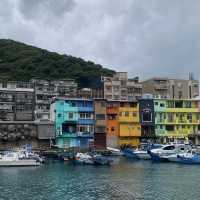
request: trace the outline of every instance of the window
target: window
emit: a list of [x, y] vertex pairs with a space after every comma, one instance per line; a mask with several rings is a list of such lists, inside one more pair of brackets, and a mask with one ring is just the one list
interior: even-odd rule
[[91, 113], [80, 113], [79, 116], [81, 119], [91, 119], [92, 115]]
[[168, 122], [173, 122], [173, 113], [168, 113]]
[[96, 130], [94, 130], [98, 133], [104, 133], [106, 129], [105, 126], [96, 126]]
[[188, 113], [187, 116], [187, 118], [191, 124], [192, 120], [192, 113]]
[[73, 118], [73, 113], [69, 113], [68, 115], [70, 120], [71, 119]]
[[178, 94], [178, 98], [181, 99], [183, 95], [182, 96], [182, 91], [179, 91]]
[[105, 114], [96, 114], [96, 119], [99, 120], [105, 120]]
[[164, 103], [160, 103], [160, 107], [165, 107]]
[[183, 108], [183, 101], [176, 101], [175, 104], [175, 108]]
[[174, 150], [175, 148], [175, 146], [171, 145], [173, 146], [167, 146], [162, 149], [164, 150]]
[[163, 125], [160, 125], [160, 129], [163, 129]]
[[152, 113], [150, 109], [144, 109], [142, 112], [142, 122], [152, 122]]
[[158, 104], [158, 102], [155, 102], [156, 107]]
[[101, 107], [105, 107], [106, 105], [106, 103], [105, 102], [101, 102]]
[[57, 115], [58, 117], [59, 118], [63, 115], [60, 113]]
[[128, 117], [129, 116], [129, 112], [125, 112], [125, 116]]
[[191, 102], [186, 101], [185, 104], [186, 108], [191, 108], [192, 107]]
[[135, 112], [133, 112], [132, 115], [133, 117], [137, 117], [137, 113]]
[[174, 131], [174, 126], [172, 125], [166, 125], [166, 130], [169, 131]]
[[115, 130], [114, 127], [111, 127], [111, 131], [113, 132]]

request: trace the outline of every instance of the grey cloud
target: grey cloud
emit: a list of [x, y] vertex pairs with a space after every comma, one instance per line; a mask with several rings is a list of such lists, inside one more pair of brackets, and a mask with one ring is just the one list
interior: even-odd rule
[[22, 41], [43, 48], [84, 58], [114, 69], [121, 71], [128, 71], [131, 76], [139, 75], [143, 78], [160, 75], [165, 76], [186, 77], [189, 72], [194, 72], [197, 78], [199, 78], [200, 70], [199, 66], [200, 60], [200, 42], [199, 38], [200, 32], [200, 15], [199, 11], [200, 7], [200, 1], [196, 0], [191, 1], [183, 0], [164, 1], [154, 0], [88, 0], [16, 0], [14, 4], [12, 0], [0, 0], [0, 18], [1, 26], [0, 37], [9, 38]]
[[75, 4], [75, 1], [73, 0], [32, 0], [20, 0], [19, 3], [19, 8], [22, 14], [26, 17], [30, 19], [34, 19], [43, 16], [51, 17], [52, 14], [54, 18], [55, 17], [58, 18], [65, 14], [65, 13], [70, 11], [74, 8]]

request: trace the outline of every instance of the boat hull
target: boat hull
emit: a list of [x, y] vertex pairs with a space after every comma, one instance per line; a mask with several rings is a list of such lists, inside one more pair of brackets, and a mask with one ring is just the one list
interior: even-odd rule
[[0, 161], [0, 167], [9, 166], [14, 166], [12, 167], [19, 166], [39, 166], [40, 164], [41, 163], [34, 161], [36, 160], [18, 160], [14, 161]]

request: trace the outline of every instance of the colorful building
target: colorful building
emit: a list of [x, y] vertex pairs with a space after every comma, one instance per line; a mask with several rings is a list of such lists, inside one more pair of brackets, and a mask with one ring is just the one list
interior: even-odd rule
[[185, 100], [175, 99], [154, 99], [155, 121], [155, 132], [156, 136], [160, 138], [165, 142], [177, 140], [188, 140], [188, 136], [192, 134], [198, 133], [200, 130], [200, 125], [199, 127], [200, 121], [199, 122], [200, 117], [199, 102], [198, 100], [193, 100], [189, 99]]
[[140, 142], [141, 132], [141, 128], [139, 116], [139, 104], [137, 101], [131, 102], [126, 101], [122, 102], [121, 100], [119, 110], [119, 145], [121, 146], [126, 145], [137, 146]]
[[110, 147], [116, 148], [119, 147], [119, 113], [120, 101], [107, 101], [107, 111], [106, 109], [107, 115], [107, 145]]
[[154, 103], [152, 95], [145, 95], [147, 96], [143, 96], [140, 100], [139, 98], [139, 110], [140, 114], [141, 132], [141, 140], [144, 142], [154, 142], [156, 136], [155, 135], [155, 122], [154, 107]]
[[93, 100], [79, 99], [60, 98], [56, 98], [51, 105], [51, 118], [55, 123], [55, 125], [56, 145], [61, 148], [79, 147], [80, 148], [88, 148], [91, 142], [92, 142], [94, 130], [94, 109]]
[[106, 130], [107, 124], [106, 107], [106, 100], [104, 99], [95, 99], [94, 102], [95, 121], [94, 141], [94, 147], [97, 149], [105, 149], [107, 145], [106, 142]]

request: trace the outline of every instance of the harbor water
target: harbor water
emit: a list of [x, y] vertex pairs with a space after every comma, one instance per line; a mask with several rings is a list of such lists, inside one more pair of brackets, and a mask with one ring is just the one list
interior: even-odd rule
[[154, 163], [150, 161], [133, 161], [122, 158], [115, 164], [111, 166], [84, 166], [52, 161], [38, 167], [14, 167], [0, 168], [0, 200], [65, 200], [117, 200], [131, 200], [135, 199], [160, 200], [186, 200], [191, 199], [196, 200], [200, 199], [199, 181], [200, 179], [200, 165], [188, 165], [172, 163]]

